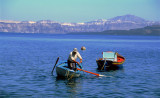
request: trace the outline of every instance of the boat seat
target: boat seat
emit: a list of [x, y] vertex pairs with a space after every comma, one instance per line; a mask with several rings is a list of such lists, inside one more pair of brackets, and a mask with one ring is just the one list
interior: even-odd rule
[[117, 61], [117, 56], [116, 52], [103, 52], [103, 60], [104, 60]]

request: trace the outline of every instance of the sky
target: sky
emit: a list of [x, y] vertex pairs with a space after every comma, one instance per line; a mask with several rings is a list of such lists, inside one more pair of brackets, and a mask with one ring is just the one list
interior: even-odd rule
[[0, 0], [0, 20], [4, 20], [25, 21], [33, 21], [46, 20], [50, 20], [60, 22], [86, 22], [95, 20], [100, 19], [109, 19], [118, 16], [129, 14], [133, 15], [138, 16], [147, 20], [154, 21], [160, 21], [160, 0]]

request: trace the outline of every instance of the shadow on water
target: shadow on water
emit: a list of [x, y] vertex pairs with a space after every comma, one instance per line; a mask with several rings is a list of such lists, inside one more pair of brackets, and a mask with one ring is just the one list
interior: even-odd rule
[[104, 70], [100, 70], [96, 69], [97, 71], [98, 72], [104, 75], [104, 77], [117, 78], [123, 78], [122, 75], [123, 77], [125, 73], [125, 69], [123, 68], [119, 69], [114, 69]]
[[0, 98], [3, 98], [10, 97], [10, 94], [3, 90], [0, 90]]
[[76, 86], [78, 83], [80, 79], [79, 78], [81, 77], [77, 78], [69, 78], [61, 77], [57, 76], [56, 78], [56, 82], [62, 82], [63, 81], [64, 82], [66, 86], [72, 87], [76, 87]]
[[63, 86], [62, 89], [64, 90], [65, 88], [65, 92], [70, 95], [67, 95], [72, 98], [73, 97], [78, 94], [79, 89], [81, 86], [81, 82], [82, 78], [80, 78], [82, 77], [69, 79], [67, 78], [57, 76], [55, 81], [55, 85], [58, 86]]

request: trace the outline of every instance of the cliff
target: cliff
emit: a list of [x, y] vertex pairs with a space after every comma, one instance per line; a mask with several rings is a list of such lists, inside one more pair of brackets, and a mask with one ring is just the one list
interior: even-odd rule
[[49, 20], [44, 20], [35, 22], [33, 21], [0, 21], [0, 32], [6, 32], [23, 33], [47, 33], [60, 34], [64, 34], [72, 32], [101, 32], [107, 30], [128, 30], [133, 29], [146, 27], [147, 26], [156, 25], [160, 24], [160, 22], [147, 21], [139, 17], [132, 15], [126, 15], [122, 16], [118, 16], [107, 20], [105, 19], [101, 19], [93, 21], [81, 23], [61, 23]]

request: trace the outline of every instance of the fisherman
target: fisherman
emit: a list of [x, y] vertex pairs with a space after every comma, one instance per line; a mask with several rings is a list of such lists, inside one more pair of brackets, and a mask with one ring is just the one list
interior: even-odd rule
[[[76, 70], [76, 62], [79, 66], [81, 62], [82, 64], [82, 58], [80, 54], [77, 49], [78, 48], [74, 48], [72, 52], [71, 51], [68, 59], [68, 67], [71, 69]], [[76, 61], [77, 57], [80, 59], [80, 63]]]

